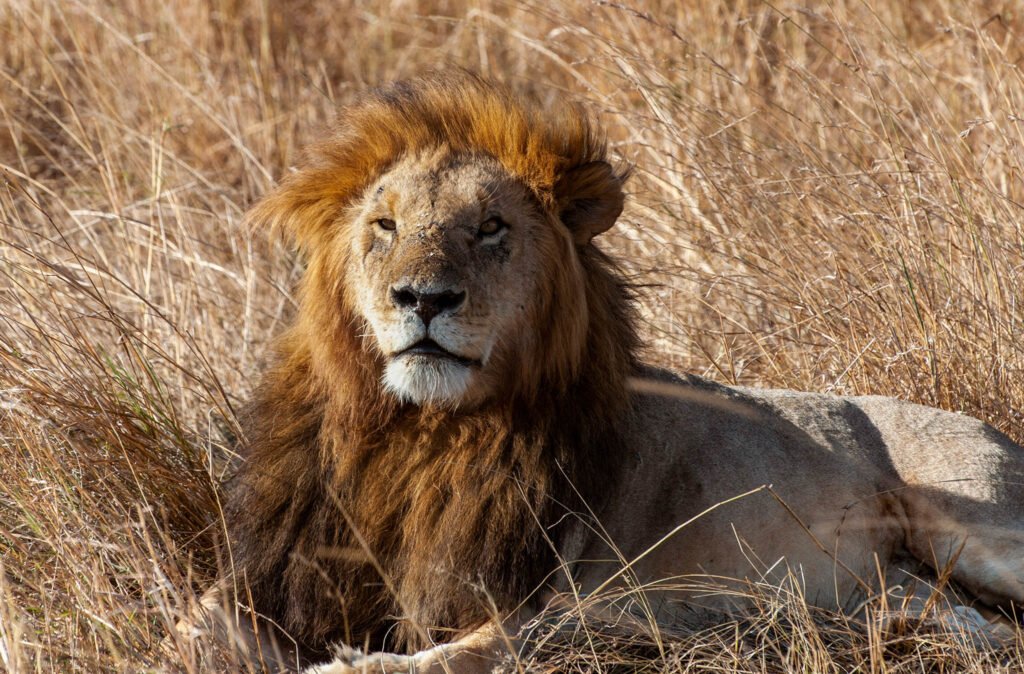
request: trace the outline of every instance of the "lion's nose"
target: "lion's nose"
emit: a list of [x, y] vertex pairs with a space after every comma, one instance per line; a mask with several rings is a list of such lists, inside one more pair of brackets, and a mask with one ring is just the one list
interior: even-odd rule
[[391, 289], [391, 299], [396, 307], [404, 309], [412, 309], [421, 319], [426, 327], [438, 315], [446, 311], [453, 312], [462, 305], [466, 297], [465, 291], [457, 291], [447, 290], [437, 293], [419, 291], [409, 286]]

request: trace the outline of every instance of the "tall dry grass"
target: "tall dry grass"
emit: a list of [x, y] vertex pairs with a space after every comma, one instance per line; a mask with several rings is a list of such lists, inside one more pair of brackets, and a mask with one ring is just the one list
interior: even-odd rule
[[[0, 7], [0, 666], [11, 672], [232, 669], [231, 654], [207, 640], [176, 640], [170, 662], [157, 645], [226, 560], [217, 558], [218, 490], [236, 431], [234, 412], [250, 391], [264, 345], [288, 317], [301, 260], [240, 224], [243, 210], [281, 177], [337, 106], [367, 86], [427, 69], [460, 65], [554, 98], [585, 100], [606, 124], [617, 156], [636, 165], [631, 204], [616, 231], [603, 240], [646, 288], [643, 305], [651, 360], [725, 381], [838, 392], [894, 395], [973, 414], [1023, 440], [1019, 282], [1024, 266], [1024, 81], [1024, 12], [1013, 2], [861, 0], [778, 1], [504, 3], [499, 0], [385, 2], [198, 0], [159, 3], [136, 0], [6, 0]], [[549, 670], [771, 671], [938, 671], [1024, 669], [1019, 651], [994, 652], [939, 633], [891, 634], [811, 612], [791, 589], [753, 587], [761, 614], [712, 629], [643, 634], [551, 626], [528, 662]]]

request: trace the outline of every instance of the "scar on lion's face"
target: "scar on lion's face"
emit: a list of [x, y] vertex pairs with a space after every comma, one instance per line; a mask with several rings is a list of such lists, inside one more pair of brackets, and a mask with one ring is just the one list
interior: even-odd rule
[[535, 306], [522, 301], [543, 291], [539, 283], [545, 251], [558, 250], [552, 240], [569, 235], [546, 218], [527, 188], [493, 159], [437, 151], [403, 159], [371, 185], [354, 207], [351, 257], [356, 261], [357, 312], [366, 320], [372, 345], [386, 361], [381, 384], [400, 399], [417, 404], [430, 403], [454, 407], [475, 404], [496, 394], [509, 368], [523, 350], [513, 326], [521, 324]]

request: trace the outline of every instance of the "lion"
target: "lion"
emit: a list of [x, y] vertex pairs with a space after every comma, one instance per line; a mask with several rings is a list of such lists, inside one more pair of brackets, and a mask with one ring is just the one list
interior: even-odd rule
[[659, 596], [646, 605], [667, 622], [698, 605], [709, 612], [742, 610], [740, 593], [688, 592], [682, 579], [800, 579], [800, 593], [816, 606], [851, 612], [871, 593], [948, 573], [965, 596], [956, 601], [997, 609], [1024, 602], [1024, 453], [995, 429], [970, 417], [883, 397], [850, 397], [732, 387], [651, 367], [640, 360], [635, 290], [593, 239], [612, 227], [622, 212], [627, 169], [610, 161], [602, 132], [584, 108], [566, 103], [552, 107], [474, 75], [430, 75], [373, 90], [342, 111], [335, 129], [310, 149], [305, 163], [249, 211], [252, 223], [284, 232], [306, 259], [294, 323], [280, 339], [244, 418], [243, 461], [227, 490], [226, 517], [236, 587], [259, 616], [291, 635], [312, 671], [487, 671], [516, 644], [510, 637], [556, 593], [586, 595], [629, 582]]

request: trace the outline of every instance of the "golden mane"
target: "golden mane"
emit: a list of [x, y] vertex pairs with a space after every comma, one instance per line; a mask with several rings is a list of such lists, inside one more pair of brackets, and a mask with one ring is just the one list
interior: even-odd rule
[[375, 91], [344, 110], [332, 136], [311, 148], [308, 162], [250, 212], [253, 222], [283, 228], [296, 239], [308, 258], [296, 324], [277, 342], [275, 357], [244, 416], [244, 460], [229, 489], [227, 516], [232, 553], [257, 609], [277, 620], [308, 649], [320, 650], [337, 641], [374, 648], [415, 649], [434, 639], [446, 641], [485, 622], [492, 608], [507, 612], [529, 597], [557, 567], [554, 551], [587, 509], [601, 506], [601, 476], [612, 474], [622, 452], [615, 428], [627, 409], [626, 378], [635, 371], [637, 342], [630, 289], [608, 259], [585, 238], [561, 236], [566, 248], [545, 260], [544, 325], [522, 326], [536, 336], [538, 359], [521, 365], [517, 394], [469, 412], [402, 405], [381, 389], [381, 358], [367, 342], [367, 328], [353, 310], [344, 270], [351, 263], [333, 242], [349, 235], [345, 208], [402, 154], [440, 147], [459, 154], [492, 156], [529, 187], [554, 227], [565, 228], [575, 214], [608, 195], [613, 221], [621, 206], [622, 175], [605, 164], [605, 144], [586, 115], [574, 106], [544, 113], [539, 105], [471, 75], [425, 77]]
[[545, 110], [534, 101], [497, 84], [463, 72], [425, 76], [369, 92], [341, 111], [329, 137], [308, 147], [303, 170], [286, 178], [277, 193], [288, 197], [288, 208], [283, 210], [273, 197], [265, 200], [251, 212], [252, 219], [284, 230], [305, 246], [315, 246], [319, 235], [334, 219], [338, 208], [347, 205], [403, 155], [445, 146], [455, 153], [482, 153], [496, 158], [511, 174], [522, 179], [546, 208], [554, 208], [559, 181], [574, 168], [606, 160], [606, 142], [583, 107], [567, 104], [555, 110]]

